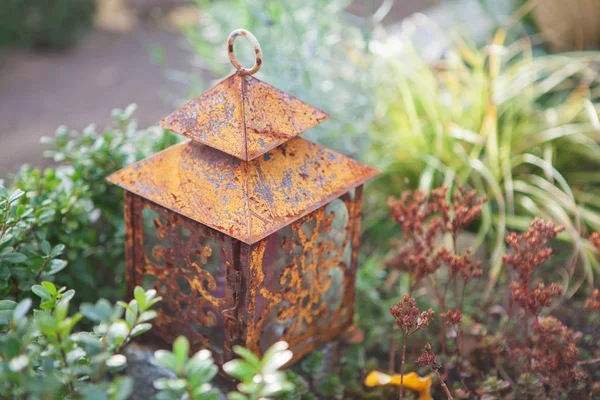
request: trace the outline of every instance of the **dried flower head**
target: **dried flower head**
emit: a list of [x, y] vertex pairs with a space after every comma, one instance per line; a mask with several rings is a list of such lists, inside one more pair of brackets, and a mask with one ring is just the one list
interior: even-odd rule
[[450, 273], [453, 278], [459, 276], [466, 282], [470, 281], [473, 278], [478, 278], [482, 276], [482, 266], [480, 261], [474, 261], [471, 256], [471, 249], [466, 249], [465, 254], [461, 255], [455, 254], [445, 248], [439, 249], [438, 255], [443, 262], [450, 267]]
[[386, 260], [386, 264], [393, 269], [413, 273], [416, 280], [435, 272], [440, 267], [440, 260], [435, 256], [436, 238], [443, 232], [444, 222], [440, 216], [434, 216], [439, 210], [445, 208], [444, 200], [447, 188], [443, 187], [433, 191], [431, 195], [432, 201], [429, 201], [426, 194], [420, 190], [403, 192], [400, 199], [389, 198], [387, 203], [390, 207], [393, 219], [400, 225], [403, 231], [404, 244], [396, 243], [396, 250], [393, 255]]
[[520, 307], [536, 316], [540, 314], [541, 310], [550, 305], [553, 297], [562, 293], [562, 287], [553, 283], [547, 287], [541, 282], [534, 289], [530, 289], [533, 269], [552, 257], [552, 249], [546, 245], [564, 229], [562, 226], [555, 226], [553, 222], [545, 222], [535, 217], [527, 231], [521, 234], [512, 233], [507, 236], [506, 240], [513, 252], [503, 256], [503, 261], [513, 269], [516, 274], [515, 278], [510, 284], [510, 288], [513, 299]]
[[458, 309], [454, 310], [448, 310], [446, 314], [441, 315], [441, 317], [445, 320], [445, 324], [450, 326], [454, 325], [458, 325], [461, 321], [462, 317], [462, 312]]
[[477, 197], [474, 190], [468, 191], [460, 186], [452, 197], [453, 201], [452, 206], [447, 200], [447, 186], [442, 186], [431, 191], [429, 197], [422, 191], [405, 191], [399, 200], [393, 198], [387, 199], [394, 220], [402, 227], [404, 242], [395, 244], [395, 250], [386, 261], [386, 265], [396, 270], [412, 273], [415, 283], [427, 276], [434, 273], [444, 264], [448, 265], [452, 271], [453, 277], [461, 276], [465, 281], [473, 277], [481, 276], [481, 264], [472, 260], [470, 250], [463, 255], [458, 255], [446, 248], [437, 249], [440, 236], [450, 233], [454, 239], [477, 217], [481, 214], [482, 205], [486, 202], [486, 197]]
[[543, 283], [539, 283], [533, 290], [530, 290], [521, 283], [517, 281], [512, 281], [510, 287], [512, 296], [515, 302], [528, 311], [532, 313], [532, 315], [539, 315], [543, 308], [550, 306], [553, 297], [562, 294], [563, 290], [561, 286], [554, 283], [551, 283], [547, 288]]
[[449, 221], [449, 231], [455, 236], [461, 231], [468, 226], [481, 214], [483, 205], [487, 200], [486, 196], [477, 197], [477, 193], [475, 190], [467, 191], [464, 187], [459, 186], [453, 196], [453, 203], [452, 205], [453, 213], [452, 217]]
[[434, 315], [434, 311], [430, 309], [427, 311], [421, 312], [416, 305], [415, 299], [405, 294], [402, 299], [397, 304], [390, 307], [390, 312], [394, 318], [397, 326], [400, 328], [405, 335], [411, 334], [429, 325]]
[[519, 274], [519, 280], [528, 285], [531, 273], [533, 269], [549, 259], [552, 255], [552, 249], [545, 246], [560, 233], [564, 230], [564, 227], [555, 225], [552, 221], [546, 223], [539, 218], [535, 218], [531, 223], [527, 231], [521, 234], [511, 233], [506, 238], [506, 242], [514, 252], [503, 256], [503, 262], [508, 265]]
[[600, 290], [596, 288], [597, 289], [594, 289], [591, 296], [586, 300], [585, 304], [585, 308], [590, 309], [597, 312], [600, 312]]
[[417, 358], [417, 364], [421, 366], [426, 366], [431, 368], [434, 370], [438, 370], [442, 367], [438, 362], [436, 357], [432, 350], [431, 346], [428, 342], [424, 347], [422, 354]]
[[541, 319], [533, 325], [534, 334], [532, 338], [532, 347], [529, 351], [529, 355], [532, 362], [532, 371], [542, 377], [545, 383], [555, 387], [568, 387], [574, 383], [583, 379], [585, 375], [577, 366], [579, 350], [576, 343], [580, 336], [564, 325], [554, 317], [549, 316]]

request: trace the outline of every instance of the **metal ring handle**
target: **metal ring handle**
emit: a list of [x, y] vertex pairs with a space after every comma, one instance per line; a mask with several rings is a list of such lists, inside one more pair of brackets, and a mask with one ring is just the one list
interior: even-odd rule
[[[261, 68], [262, 62], [262, 51], [259, 43], [255, 36], [250, 32], [244, 29], [235, 29], [229, 36], [227, 41], [227, 45], [228, 55], [231, 62], [233, 66], [237, 69], [240, 74], [245, 75], [251, 75], [257, 72]], [[255, 54], [255, 63], [251, 69], [247, 69], [239, 62], [235, 56], [233, 44], [235, 40], [238, 36], [244, 36], [251, 43], [254, 48]]]

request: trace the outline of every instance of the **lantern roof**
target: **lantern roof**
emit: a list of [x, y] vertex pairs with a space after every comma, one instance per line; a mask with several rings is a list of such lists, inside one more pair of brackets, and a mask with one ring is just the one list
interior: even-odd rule
[[[107, 180], [139, 196], [248, 244], [252, 244], [315, 210], [356, 187], [378, 174], [375, 170], [336, 152], [296, 136], [326, 119], [329, 115], [251, 76], [262, 66], [262, 53], [256, 38], [246, 30], [235, 30], [228, 39], [228, 55], [237, 72], [161, 121], [160, 125], [192, 139], [176, 145], [110, 175]], [[254, 67], [246, 70], [233, 55], [233, 40], [239, 36], [245, 36], [254, 46], [256, 57]]]
[[107, 177], [108, 181], [166, 208], [226, 234], [248, 244], [252, 244], [326, 204], [378, 174], [376, 170], [310, 141], [297, 137], [250, 161], [240, 160], [206, 145], [192, 141], [181, 143], [125, 168]]
[[[252, 33], [239, 28], [231, 33], [227, 42], [228, 56], [237, 71], [233, 74], [200, 96], [194, 99], [159, 122], [160, 126], [196, 141], [215, 148], [245, 161], [251, 160], [320, 123], [329, 118], [328, 114], [252, 76], [262, 65], [262, 51], [258, 42]], [[254, 47], [255, 55], [255, 65], [250, 69], [244, 68], [235, 57], [233, 44], [235, 39], [240, 36], [246, 37]]]
[[160, 121], [160, 126], [198, 142], [208, 145], [243, 160], [252, 160], [273, 148], [328, 119], [329, 115], [274, 87], [251, 76], [238, 71], [204, 93]]

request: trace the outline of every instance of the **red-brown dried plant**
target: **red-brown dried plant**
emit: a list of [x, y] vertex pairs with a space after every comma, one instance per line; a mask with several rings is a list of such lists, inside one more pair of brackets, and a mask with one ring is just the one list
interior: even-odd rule
[[[509, 286], [514, 306], [524, 311], [524, 315], [521, 320], [517, 311], [517, 327], [521, 326], [524, 336], [523, 340], [514, 339], [510, 351], [519, 357], [515, 359], [525, 359], [524, 371], [526, 375], [531, 374], [542, 375], [554, 370], [550, 361], [550, 357], [562, 357], [567, 355], [556, 351], [549, 353], [545, 359], [543, 345], [550, 345], [551, 331], [555, 333], [562, 332], [564, 343], [571, 342], [574, 347], [574, 342], [568, 334], [569, 330], [561, 325], [557, 325], [556, 320], [546, 318], [538, 321], [542, 309], [550, 305], [554, 297], [562, 293], [563, 288], [555, 283], [545, 286], [542, 282], [532, 287], [533, 271], [552, 257], [552, 250], [548, 245], [558, 234], [565, 229], [561, 226], [556, 226], [552, 221], [547, 222], [535, 217], [527, 231], [521, 234], [511, 233], [505, 238], [513, 253], [503, 255], [503, 262], [512, 269], [512, 279]], [[531, 317], [533, 317], [534, 336], [529, 337], [529, 326]]]
[[439, 372], [441, 366], [432, 350], [431, 346], [428, 342], [424, 347], [424, 349], [422, 353], [417, 360], [417, 364], [421, 366], [425, 366], [431, 368], [435, 372], [439, 379], [442, 387], [446, 394], [448, 400], [452, 400], [453, 398], [448, 388]]
[[[456, 192], [452, 197], [452, 205], [447, 200], [447, 186], [441, 186], [430, 193], [429, 198], [422, 190], [404, 191], [399, 199], [389, 198], [387, 203], [390, 207], [393, 219], [401, 226], [403, 233], [403, 243], [395, 242], [395, 248], [391, 255], [386, 261], [386, 265], [392, 269], [411, 273], [413, 280], [412, 289], [424, 278], [436, 272], [444, 264], [450, 266], [453, 277], [460, 276], [465, 280], [481, 276], [481, 265], [470, 258], [470, 249], [463, 255], [456, 254], [456, 241], [460, 233], [481, 214], [482, 205], [486, 202], [486, 197], [477, 197], [475, 190], [468, 191], [462, 187], [457, 188]], [[445, 234], [450, 234], [454, 245], [451, 250], [444, 247], [439, 248], [439, 238]]]
[[550, 305], [553, 297], [562, 293], [562, 287], [553, 283], [547, 287], [542, 283], [538, 283], [532, 290], [531, 283], [533, 270], [552, 257], [552, 250], [548, 245], [559, 233], [563, 231], [564, 227], [555, 225], [552, 221], [547, 222], [535, 217], [527, 231], [521, 234], [511, 233], [506, 237], [506, 241], [512, 250], [512, 254], [503, 255], [503, 262], [513, 270], [513, 278], [510, 284], [510, 289], [513, 301], [516, 305], [524, 310], [526, 315], [525, 326], [527, 326], [527, 316], [529, 315], [537, 317], [543, 308]]
[[516, 281], [520, 284], [529, 289], [531, 275], [534, 269], [552, 257], [552, 249], [547, 246], [558, 234], [564, 230], [564, 227], [555, 225], [552, 221], [546, 223], [539, 218], [535, 218], [531, 223], [527, 231], [521, 234], [511, 233], [506, 237], [506, 241], [513, 251], [512, 254], [507, 254], [503, 256], [503, 262], [513, 269], [517, 273], [517, 277]]
[[598, 289], [594, 289], [591, 296], [585, 301], [585, 303], [584, 307], [591, 310], [596, 312], [600, 312], [600, 290]]
[[[458, 312], [453, 315], [452, 325], [456, 327], [459, 344], [458, 348], [460, 353], [462, 336], [460, 323], [466, 285], [474, 278], [479, 278], [482, 274], [481, 262], [473, 260], [471, 250], [467, 249], [463, 254], [458, 254], [456, 243], [462, 231], [481, 215], [483, 205], [486, 201], [486, 197], [478, 197], [476, 191], [458, 187], [450, 203], [447, 198], [448, 187], [442, 186], [430, 192], [429, 197], [421, 190], [404, 192], [399, 199], [389, 198], [388, 203], [394, 220], [401, 226], [403, 233], [403, 243], [395, 242], [395, 247], [385, 264], [392, 270], [410, 273], [412, 278], [411, 293], [419, 283], [425, 282], [436, 298], [440, 314], [445, 315], [447, 294], [450, 287], [454, 287], [454, 302]], [[445, 331], [444, 324], [440, 324], [440, 344], [445, 361], [446, 360]], [[440, 282], [435, 274], [443, 265], [449, 269], [445, 282]], [[442, 247], [440, 239], [445, 235], [450, 235], [452, 247]]]
[[447, 313], [442, 315], [441, 317], [445, 320], [445, 324], [449, 326], [454, 326], [460, 324], [460, 323], [462, 319], [462, 314], [461, 310], [457, 309], [455, 310], [448, 310]]
[[555, 397], [575, 383], [585, 378], [585, 373], [578, 368], [578, 358], [579, 350], [576, 343], [580, 336], [551, 316], [538, 319], [533, 325], [533, 333], [530, 346], [515, 351], [531, 361], [531, 372], [541, 378], [542, 382], [550, 386]]
[[390, 314], [394, 317], [396, 325], [403, 333], [400, 374], [401, 374], [400, 391], [399, 398], [403, 399], [403, 380], [406, 351], [406, 347], [407, 339], [416, 332], [429, 325], [434, 316], [434, 312], [430, 309], [426, 311], [421, 312], [417, 306], [414, 298], [406, 294], [403, 297], [397, 304], [390, 307]]

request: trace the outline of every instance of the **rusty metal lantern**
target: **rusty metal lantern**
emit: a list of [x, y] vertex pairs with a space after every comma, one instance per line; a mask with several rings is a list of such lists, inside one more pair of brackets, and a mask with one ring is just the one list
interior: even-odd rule
[[[162, 120], [159, 125], [190, 139], [116, 172], [106, 179], [125, 189], [127, 281], [130, 294], [134, 286], [154, 287], [164, 299], [159, 308], [154, 330], [159, 337], [170, 343], [179, 335], [187, 336], [194, 349], [207, 348], [212, 350], [217, 362], [222, 363], [232, 358], [231, 346], [238, 344], [260, 354], [277, 340], [286, 340], [294, 353], [293, 362], [337, 335], [351, 324], [352, 318], [363, 184], [378, 173], [373, 169], [297, 135], [327, 120], [329, 115], [253, 77], [261, 66], [262, 54], [256, 38], [246, 30], [235, 30], [228, 39], [228, 54], [237, 72]], [[235, 59], [232, 42], [242, 34], [255, 46], [256, 62], [252, 69], [246, 69]]]

